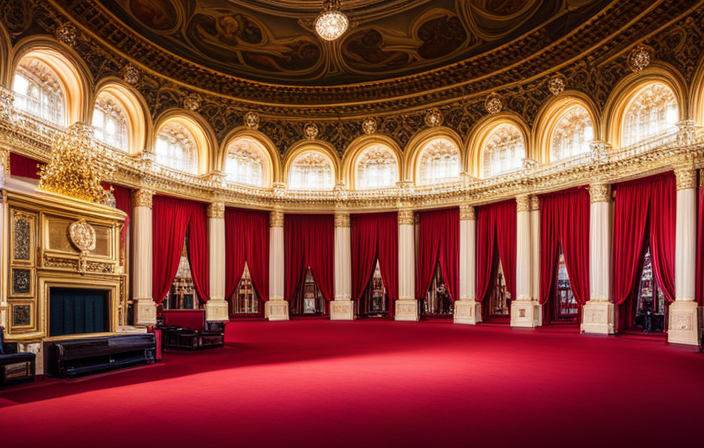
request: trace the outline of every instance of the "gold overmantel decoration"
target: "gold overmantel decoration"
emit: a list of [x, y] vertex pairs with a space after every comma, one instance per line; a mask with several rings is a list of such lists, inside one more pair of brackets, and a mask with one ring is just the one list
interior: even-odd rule
[[101, 186], [101, 181], [111, 179], [116, 167], [109, 157], [96, 157], [100, 149], [93, 139], [92, 127], [84, 123], [75, 123], [68, 128], [66, 132], [61, 132], [56, 135], [51, 148], [51, 157], [49, 163], [41, 169], [39, 185], [39, 189], [91, 202], [106, 204], [108, 199], [108, 192]]
[[82, 252], [86, 252], [94, 250], [96, 246], [96, 233], [94, 228], [84, 219], [80, 219], [69, 225], [69, 235], [72, 243]]

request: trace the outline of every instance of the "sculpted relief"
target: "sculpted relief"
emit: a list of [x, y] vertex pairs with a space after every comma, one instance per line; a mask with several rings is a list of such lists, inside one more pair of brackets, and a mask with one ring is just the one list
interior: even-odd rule
[[389, 76], [404, 76], [456, 62], [504, 44], [510, 39], [547, 27], [557, 16], [568, 15], [578, 20], [588, 16], [583, 6], [599, 0], [445, 0], [393, 3], [383, 7], [373, 2], [358, 9], [371, 12], [374, 6], [380, 11], [355, 16], [355, 11], [349, 12], [353, 26], [340, 41], [327, 45], [313, 32], [312, 22], [316, 15], [304, 8], [299, 14], [277, 14], [277, 3], [270, 0], [255, 2], [231, 0], [119, 0], [112, 2], [102, 0], [101, 4], [146, 38], [167, 50], [195, 63], [223, 73], [248, 79], [279, 83], [326, 85], [382, 79]]

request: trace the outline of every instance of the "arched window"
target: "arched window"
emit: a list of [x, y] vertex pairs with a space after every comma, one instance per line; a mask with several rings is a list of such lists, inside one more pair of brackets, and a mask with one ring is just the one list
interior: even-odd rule
[[621, 145], [626, 147], [674, 128], [679, 116], [677, 100], [672, 90], [667, 86], [661, 83], [653, 83], [643, 88], [635, 96], [625, 110], [623, 125]]
[[398, 180], [398, 164], [392, 152], [388, 147], [381, 145], [374, 145], [367, 149], [358, 157], [356, 165], [356, 185], [358, 189], [366, 189], [390, 187], [394, 186]]
[[587, 110], [581, 106], [575, 106], [570, 108], [563, 113], [554, 129], [552, 138], [551, 161], [556, 161], [582, 153], [588, 152], [590, 149], [589, 145], [594, 140], [594, 127], [590, 116]]
[[20, 62], [15, 73], [13, 88], [15, 94], [14, 107], [59, 125], [65, 125], [65, 95], [56, 73], [48, 65], [37, 59], [29, 58]]
[[522, 133], [515, 125], [505, 123], [498, 126], [487, 139], [483, 151], [484, 177], [490, 177], [509, 172], [518, 169], [522, 167], [523, 160], [526, 156], [524, 139]]
[[440, 183], [455, 180], [459, 178], [460, 170], [460, 152], [456, 145], [447, 139], [439, 138], [428, 143], [422, 150], [420, 160], [420, 184], [427, 184]]
[[291, 164], [289, 174], [288, 185], [290, 189], [313, 190], [321, 190], [330, 189], [334, 188], [333, 167], [331, 160], [323, 154], [317, 151], [305, 151], [296, 157]]
[[228, 145], [227, 151], [227, 157], [224, 169], [228, 180], [232, 182], [247, 185], [260, 187], [264, 186], [264, 166], [265, 162], [260, 145], [252, 140], [240, 138], [234, 141]]
[[194, 135], [184, 126], [175, 122], [171, 122], [161, 127], [157, 135], [156, 150], [156, 162], [162, 165], [181, 171], [194, 174], [197, 173], [196, 146]]
[[127, 115], [124, 109], [118, 100], [113, 96], [107, 93], [103, 92], [97, 98], [94, 111], [92, 124], [94, 128], [94, 135], [96, 139], [108, 145], [124, 151], [128, 151], [128, 132]]

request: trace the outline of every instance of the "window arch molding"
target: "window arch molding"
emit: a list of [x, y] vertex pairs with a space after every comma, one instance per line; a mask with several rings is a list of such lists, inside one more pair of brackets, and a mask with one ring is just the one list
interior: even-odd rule
[[543, 165], [554, 161], [551, 156], [552, 144], [552, 140], [555, 129], [566, 111], [576, 106], [581, 106], [586, 110], [590, 117], [594, 130], [594, 140], [600, 140], [602, 128], [598, 109], [590, 97], [580, 92], [574, 91], [567, 91], [556, 97], [550, 98], [540, 110], [536, 116], [534, 130], [532, 135], [533, 139], [531, 146], [535, 149], [536, 160]]
[[471, 131], [468, 146], [466, 163], [469, 175], [479, 178], [483, 178], [483, 151], [488, 139], [491, 137], [496, 128], [503, 124], [509, 124], [514, 126], [521, 132], [524, 142], [526, 157], [538, 160], [538, 156], [534, 152], [531, 143], [531, 133], [529, 127], [521, 117], [513, 112], [508, 111], [492, 116], [487, 116], [477, 122], [473, 131]]
[[228, 155], [228, 147], [235, 141], [239, 139], [244, 139], [252, 141], [260, 146], [261, 152], [265, 159], [265, 163], [263, 181], [263, 188], [270, 188], [276, 182], [282, 182], [282, 170], [281, 159], [274, 143], [270, 138], [260, 131], [239, 127], [230, 131], [225, 137], [219, 149], [217, 161], [215, 168], [216, 169], [224, 172]]
[[12, 84], [10, 71], [12, 66], [11, 62], [12, 46], [9, 35], [3, 23], [0, 23], [0, 85], [4, 86], [8, 86]]
[[81, 58], [76, 54], [74, 50], [46, 37], [40, 36], [31, 36], [19, 42], [15, 47], [12, 58], [11, 74], [12, 78], [20, 63], [27, 58], [36, 59], [50, 67], [56, 74], [63, 90], [65, 105], [65, 126], [78, 122], [90, 123], [94, 101], [92, 91], [93, 79], [89, 70]]
[[612, 91], [607, 101], [603, 116], [604, 128], [604, 135], [609, 143], [615, 148], [622, 148], [621, 137], [626, 110], [636, 96], [646, 87], [650, 84], [657, 83], [663, 84], [672, 90], [678, 103], [679, 120], [684, 120], [688, 116], [687, 105], [687, 91], [686, 82], [678, 72], [665, 64], [658, 61], [646, 69], [639, 73], [630, 74], [620, 81]]
[[704, 124], [704, 58], [699, 60], [699, 62], [692, 78], [691, 85], [690, 99], [689, 104], [690, 118], [700, 125]]
[[128, 138], [128, 153], [133, 154], [141, 152], [146, 146], [147, 136], [153, 134], [152, 122], [149, 110], [145, 100], [137, 90], [130, 86], [125, 85], [119, 78], [113, 77], [102, 79], [97, 85], [93, 103], [95, 103], [102, 93], [107, 93], [117, 99], [125, 112], [127, 116]]
[[168, 110], [158, 117], [154, 125], [154, 131], [150, 139], [150, 150], [155, 154], [158, 134], [162, 127], [168, 124], [175, 123], [182, 125], [192, 134], [195, 140], [197, 163], [197, 174], [202, 175], [207, 174], [211, 168], [211, 162], [216, 140], [215, 134], [209, 124], [200, 116], [191, 112], [178, 109], [180, 110]]
[[366, 150], [373, 146], [380, 145], [388, 149], [395, 159], [397, 164], [398, 175], [397, 182], [403, 178], [404, 168], [404, 163], [400, 146], [390, 137], [383, 135], [365, 135], [357, 138], [350, 144], [345, 152], [342, 162], [342, 181], [351, 189], [357, 189], [357, 174], [356, 169], [360, 156], [364, 154]]
[[402, 180], [412, 180], [415, 185], [421, 185], [420, 178], [420, 160], [423, 150], [429, 142], [438, 139], [447, 139], [459, 149], [459, 172], [462, 173], [466, 171], [465, 156], [464, 145], [462, 139], [456, 131], [443, 126], [438, 127], [425, 129], [414, 136], [407, 144], [403, 161], [403, 173]]
[[283, 157], [283, 182], [289, 185], [289, 175], [292, 164], [300, 154], [309, 151], [314, 151], [322, 154], [331, 161], [333, 170], [333, 187], [340, 183], [341, 161], [336, 151], [332, 145], [327, 142], [312, 140], [301, 140], [292, 145], [285, 153]]

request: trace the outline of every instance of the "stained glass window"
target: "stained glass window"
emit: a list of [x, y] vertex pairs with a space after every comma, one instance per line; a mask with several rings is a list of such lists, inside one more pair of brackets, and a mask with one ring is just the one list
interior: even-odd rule
[[420, 160], [420, 184], [430, 184], [446, 182], [459, 179], [460, 169], [460, 152], [456, 145], [447, 139], [440, 138], [427, 143], [422, 150]]
[[633, 99], [626, 109], [623, 123], [622, 146], [628, 146], [658, 135], [674, 128], [679, 116], [677, 100], [672, 90], [662, 83], [653, 83], [642, 89]]
[[356, 182], [357, 188], [362, 189], [382, 188], [394, 186], [398, 180], [398, 165], [395, 157], [390, 149], [382, 145], [375, 145], [365, 150], [357, 160], [356, 171], [357, 175]]
[[92, 124], [94, 128], [94, 137], [107, 145], [126, 151], [128, 150], [128, 130], [126, 114], [120, 103], [111, 94], [103, 93], [98, 96], [95, 105]]
[[291, 165], [289, 174], [288, 185], [289, 189], [312, 190], [323, 190], [334, 188], [333, 168], [332, 163], [328, 157], [321, 153], [316, 151], [306, 151], [297, 156]]
[[594, 139], [594, 127], [590, 116], [587, 110], [581, 106], [574, 106], [565, 111], [560, 118], [554, 130], [552, 138], [551, 161], [556, 161], [590, 151], [590, 144]]
[[237, 139], [228, 146], [228, 152], [225, 164], [225, 172], [229, 181], [245, 185], [261, 187], [264, 186], [264, 163], [262, 155], [262, 150], [256, 142], [246, 139]]
[[190, 131], [184, 126], [178, 123], [171, 122], [165, 125], [160, 129], [157, 135], [156, 150], [156, 162], [162, 165], [181, 171], [193, 174], [197, 174], [196, 146], [195, 139]]
[[490, 135], [486, 141], [483, 151], [483, 173], [484, 177], [490, 177], [516, 170], [522, 167], [523, 160], [526, 156], [524, 139], [522, 133], [515, 125], [505, 123], [498, 126]]
[[49, 66], [36, 59], [26, 59], [20, 63], [15, 74], [13, 87], [14, 93], [14, 106], [18, 109], [32, 114], [58, 125], [65, 125], [65, 96], [57, 75]]

